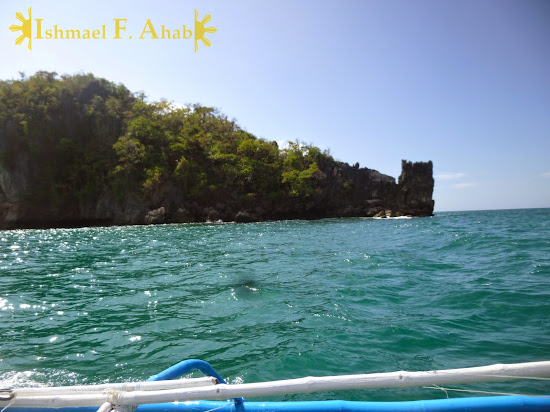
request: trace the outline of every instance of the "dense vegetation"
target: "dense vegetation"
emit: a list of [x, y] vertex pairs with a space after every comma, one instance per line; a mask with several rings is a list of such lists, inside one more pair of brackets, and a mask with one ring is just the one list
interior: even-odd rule
[[303, 201], [313, 197], [319, 190], [318, 184], [323, 175], [322, 168], [334, 162], [329, 154], [309, 145], [294, 143], [283, 149], [274, 142], [256, 138], [213, 108], [196, 105], [189, 107], [178, 107], [166, 101], [149, 102], [143, 94], [130, 92], [126, 87], [89, 74], [59, 76], [55, 73], [39, 72], [27, 78], [23, 74], [19, 80], [0, 81], [0, 165], [10, 171], [23, 167], [28, 170], [29, 189], [26, 194], [28, 202], [39, 202], [47, 208], [63, 208], [76, 202], [97, 199], [106, 191], [121, 201], [129, 196], [145, 201], [151, 200], [162, 188], [176, 187], [185, 199], [200, 201], [206, 198], [222, 198], [230, 195], [252, 201], [259, 198], [277, 201], [288, 199]]

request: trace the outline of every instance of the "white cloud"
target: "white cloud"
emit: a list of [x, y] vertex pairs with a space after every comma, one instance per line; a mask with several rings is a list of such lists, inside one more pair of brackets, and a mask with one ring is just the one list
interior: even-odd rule
[[459, 173], [448, 173], [436, 174], [435, 177], [436, 179], [443, 180], [450, 180], [459, 179], [465, 176], [465, 174], [461, 172], [457, 172]]
[[452, 185], [452, 188], [459, 189], [471, 187], [474, 187], [478, 185], [477, 183], [471, 182], [466, 182], [464, 183], [460, 183]]
[[540, 176], [546, 178], [550, 178], [550, 172], [545, 172], [547, 173], [544, 173]]

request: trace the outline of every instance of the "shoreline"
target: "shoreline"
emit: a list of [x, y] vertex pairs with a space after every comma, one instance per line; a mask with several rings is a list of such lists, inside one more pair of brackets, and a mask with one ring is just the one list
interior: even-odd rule
[[109, 227], [147, 226], [168, 225], [218, 225], [235, 224], [260, 223], [303, 220], [304, 221], [314, 221], [328, 219], [362, 219], [385, 220], [400, 220], [416, 218], [432, 217], [436, 214], [430, 215], [414, 215], [392, 216], [377, 217], [373, 216], [351, 216], [331, 215], [319, 217], [311, 217], [303, 216], [280, 218], [255, 220], [246, 222], [242, 221], [225, 221], [220, 219], [215, 221], [207, 220], [199, 220], [182, 222], [170, 221], [151, 223], [115, 223], [112, 219], [104, 220], [58, 221], [60, 222], [33, 222], [17, 223], [12, 225], [0, 227], [0, 231], [25, 230], [71, 229]]

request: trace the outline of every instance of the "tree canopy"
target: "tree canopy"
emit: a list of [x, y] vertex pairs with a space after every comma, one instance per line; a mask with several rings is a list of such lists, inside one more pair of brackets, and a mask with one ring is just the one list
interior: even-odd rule
[[124, 86], [89, 74], [64, 75], [44, 71], [16, 80], [0, 81], [0, 165], [9, 170], [26, 167], [31, 188], [27, 194], [29, 201], [39, 200], [51, 207], [62, 207], [77, 200], [97, 199], [106, 190], [122, 198], [130, 195], [148, 199], [168, 184], [179, 189], [187, 199], [200, 199], [215, 193], [233, 193], [250, 198], [292, 199], [305, 201], [315, 196], [324, 175], [323, 168], [334, 161], [330, 155], [313, 146], [295, 142], [281, 149], [275, 142], [255, 137], [214, 108], [197, 105], [181, 107], [164, 100], [149, 102], [142, 93], [133, 93]]

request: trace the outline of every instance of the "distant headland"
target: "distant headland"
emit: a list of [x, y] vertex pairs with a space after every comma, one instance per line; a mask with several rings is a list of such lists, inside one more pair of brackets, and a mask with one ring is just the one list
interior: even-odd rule
[[37, 228], [223, 221], [247, 222], [288, 219], [313, 219], [331, 217], [373, 217], [432, 216], [434, 205], [432, 197], [434, 185], [432, 162], [402, 162], [402, 171], [398, 180], [370, 169], [337, 161], [327, 152], [310, 145], [295, 142], [281, 148], [274, 142], [258, 138], [244, 130], [215, 109], [198, 105], [181, 108], [165, 101], [147, 102], [143, 94], [130, 92], [126, 87], [89, 74], [60, 77], [50, 72], [38, 72], [32, 76], [18, 80], [0, 81], [0, 228]]

